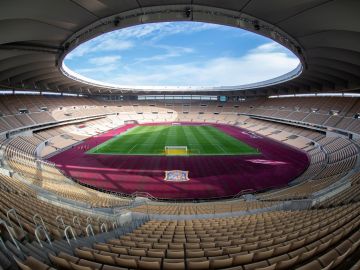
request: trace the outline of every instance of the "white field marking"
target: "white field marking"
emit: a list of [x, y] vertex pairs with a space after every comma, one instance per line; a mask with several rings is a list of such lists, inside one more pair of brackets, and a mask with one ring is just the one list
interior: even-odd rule
[[136, 144], [126, 153], [130, 153], [138, 144]]
[[200, 150], [195, 148], [190, 151], [194, 153], [200, 154]]
[[226, 152], [221, 145], [215, 145], [223, 151], [223, 153], [227, 153]]

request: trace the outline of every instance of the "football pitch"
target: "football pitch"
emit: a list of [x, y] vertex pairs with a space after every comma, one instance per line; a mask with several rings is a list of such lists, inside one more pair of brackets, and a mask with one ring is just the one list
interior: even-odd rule
[[198, 125], [200, 126], [184, 125], [156, 125], [152, 126], [137, 126], [126, 131], [89, 150], [87, 154], [101, 154], [124, 155], [155, 155], [162, 156], [166, 155], [165, 146], [187, 146], [187, 151], [186, 155], [192, 156], [201, 155], [237, 155], [260, 154], [258, 150], [212, 126]]

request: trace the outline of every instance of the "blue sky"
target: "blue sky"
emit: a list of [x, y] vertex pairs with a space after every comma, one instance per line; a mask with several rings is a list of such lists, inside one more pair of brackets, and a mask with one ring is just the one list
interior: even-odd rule
[[229, 86], [247, 84], [267, 80], [284, 74], [294, 69], [300, 62], [290, 51], [271, 40], [256, 34], [237, 28], [210, 24], [191, 22], [170, 22], [140, 25], [104, 34], [81, 45], [71, 52], [65, 59], [65, 65], [73, 71], [83, 76], [97, 81], [124, 86], [140, 85], [145, 86]]

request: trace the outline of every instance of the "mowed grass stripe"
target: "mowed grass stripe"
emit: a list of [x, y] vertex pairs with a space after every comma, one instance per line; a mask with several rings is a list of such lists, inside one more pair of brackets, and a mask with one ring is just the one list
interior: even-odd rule
[[[131, 130], [123, 136], [120, 135], [119, 140], [112, 145], [111, 144], [112, 148], [108, 150], [114, 153], [119, 152], [132, 154], [130, 153], [136, 153], [136, 148], [138, 148], [138, 144], [143, 143], [144, 139], [146, 133], [150, 132], [150, 131], [149, 127], [145, 126], [144, 128], [140, 127], [135, 128], [137, 129]], [[140, 149], [142, 148], [141, 146]], [[140, 152], [142, 151], [141, 149]]]
[[221, 143], [219, 139], [219, 144], [225, 151], [226, 152], [235, 153], [239, 153], [239, 150], [241, 150], [240, 153], [243, 152], [257, 152], [257, 150], [240, 141], [233, 137], [211, 126], [206, 126], [208, 134], [215, 138], [221, 139]]
[[223, 146], [220, 145], [223, 144], [223, 141], [222, 141], [220, 136], [215, 136], [208, 131], [210, 131], [212, 127], [208, 126], [206, 126], [202, 129], [199, 129], [199, 132], [205, 137], [203, 138], [207, 138], [208, 141], [211, 142], [212, 147], [215, 148], [217, 148], [221, 151], [219, 152], [227, 153], [226, 148], [225, 150]]
[[253, 148], [233, 137], [212, 126], [182, 126], [156, 125], [154, 126], [139, 126], [127, 131], [88, 151], [88, 153], [113, 154], [126, 155], [164, 155], [164, 150], [165, 146], [187, 146], [189, 151], [189, 155], [227, 155], [250, 154], [258, 154], [257, 150]]
[[135, 152], [134, 150], [140, 142], [143, 142], [144, 134], [145, 134], [151, 131], [151, 127], [147, 127], [147, 126], [142, 127], [138, 126], [139, 127], [135, 127], [130, 130], [111, 139], [98, 147], [96, 147], [96, 153], [100, 153], [104, 152], [111, 153], [128, 153]]
[[194, 142], [192, 146], [191, 144], [192, 149], [192, 153], [196, 154], [198, 153], [203, 154], [207, 154], [208, 152], [207, 142], [206, 138], [203, 137], [199, 131], [199, 128], [202, 129], [203, 127], [194, 127], [190, 129], [191, 134], [192, 133], [194, 140]]
[[189, 126], [185, 129], [185, 133], [188, 141], [188, 150], [190, 154], [194, 154], [195, 155], [200, 153], [204, 153], [204, 151], [203, 147], [201, 143], [201, 139], [197, 134], [194, 127]]
[[218, 148], [214, 146], [212, 141], [209, 139], [207, 135], [204, 136], [201, 131], [204, 129], [204, 126], [195, 126], [193, 130], [193, 132], [196, 138], [201, 146], [203, 154], [204, 153], [215, 153], [219, 152]]
[[[135, 127], [131, 129], [120, 135], [115, 136], [102, 144], [97, 146], [89, 151], [88, 153], [102, 153], [107, 152], [111, 153], [112, 151], [116, 152], [121, 150], [116, 146], [119, 144], [120, 137], [123, 138], [129, 134], [134, 134], [131, 136], [129, 136], [127, 141], [129, 144], [129, 148], [132, 140], [134, 142], [138, 140], [138, 138], [134, 135], [137, 133], [133, 132], [140, 127]], [[124, 151], [127, 149], [121, 149]]]
[[163, 152], [163, 142], [165, 138], [166, 140], [167, 135], [167, 131], [166, 127], [162, 126], [147, 126], [147, 129], [145, 129], [138, 141], [137, 145], [135, 149], [133, 149], [132, 154], [143, 154], [145, 148], [149, 153], [159, 153], [159, 154]]
[[[119, 149], [119, 151], [124, 152], [131, 154], [132, 153], [136, 153], [136, 148], [138, 147], [139, 143], [143, 142], [144, 136], [145, 138], [144, 133], [145, 134], [151, 130], [149, 128], [145, 126], [143, 129], [139, 128], [135, 129], [131, 131], [125, 135], [119, 141], [117, 146], [116, 144], [116, 149]], [[141, 146], [140, 149], [142, 148]]]
[[140, 135], [139, 140], [135, 147], [128, 153], [133, 154], [140, 154], [142, 153], [144, 148], [149, 150], [147, 151], [151, 152], [157, 152], [161, 151], [161, 142], [164, 138], [161, 138], [162, 130], [161, 126], [153, 126], [156, 128], [151, 128], [151, 126], [147, 126], [149, 127], [141, 134]]
[[191, 154], [197, 154], [202, 152], [202, 147], [200, 143], [197, 139], [193, 131], [193, 128], [189, 127], [191, 126], [186, 126], [185, 128], [184, 126], [183, 132], [184, 136], [186, 139], [187, 144], [185, 146], [189, 147], [188, 148], [188, 152]]
[[[230, 149], [229, 144], [227, 144], [228, 139], [232, 138], [233, 137], [228, 138], [224, 137], [227, 135], [225, 133], [221, 132], [217, 129], [214, 128], [210, 126], [207, 126], [203, 132], [206, 132], [207, 136], [209, 136], [211, 141], [213, 141], [213, 144], [220, 148], [222, 152], [228, 152]], [[234, 147], [236, 147], [237, 148], [235, 144]]]
[[188, 146], [189, 144], [188, 136], [185, 128], [180, 128], [182, 129], [178, 129], [178, 135], [180, 139], [178, 143], [178, 146]]

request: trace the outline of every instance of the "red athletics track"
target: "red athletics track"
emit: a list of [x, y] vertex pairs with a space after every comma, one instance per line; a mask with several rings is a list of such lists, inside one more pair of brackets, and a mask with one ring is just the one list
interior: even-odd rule
[[[223, 156], [202, 156], [180, 157], [158, 156], [134, 156], [94, 154], [85, 154], [86, 151], [129, 129], [135, 125], [127, 125], [88, 139], [79, 145], [53, 156], [49, 160], [68, 175], [83, 183], [103, 189], [131, 194], [137, 191], [150, 193], [152, 196], [163, 199], [200, 199], [220, 197], [229, 197], [247, 189], [260, 190], [283, 187], [302, 173], [309, 166], [309, 160], [306, 153], [268, 138], [260, 136], [253, 136], [246, 130], [233, 126], [218, 124], [208, 124], [214, 126], [234, 137], [260, 150], [261, 155]], [[174, 182], [164, 181], [165, 170], [184, 170], [189, 171], [189, 182]]]

